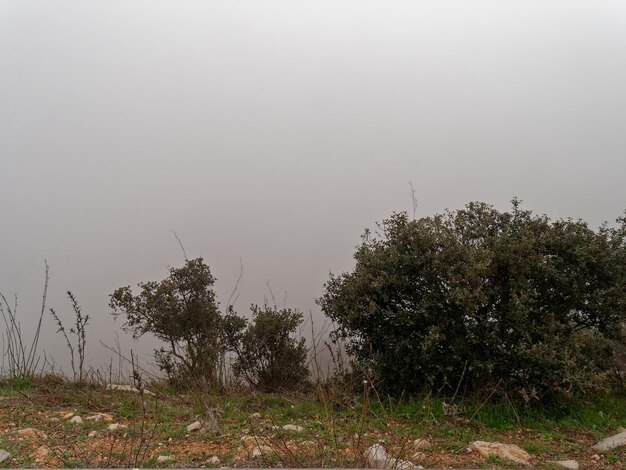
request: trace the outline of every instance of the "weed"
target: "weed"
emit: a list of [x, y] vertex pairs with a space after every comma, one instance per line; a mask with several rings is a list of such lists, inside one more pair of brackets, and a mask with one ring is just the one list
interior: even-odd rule
[[86, 331], [89, 319], [89, 315], [84, 315], [80, 306], [71, 291], [67, 291], [67, 295], [70, 300], [75, 316], [75, 320], [74, 327], [70, 328], [69, 333], [75, 335], [77, 339], [76, 352], [78, 359], [75, 356], [75, 348], [70, 339], [64, 325], [54, 309], [50, 307], [50, 312], [57, 324], [58, 328], [57, 333], [61, 333], [65, 339], [71, 356], [71, 367], [73, 372], [74, 380], [82, 383], [85, 378], [85, 369], [84, 365], [86, 348]]

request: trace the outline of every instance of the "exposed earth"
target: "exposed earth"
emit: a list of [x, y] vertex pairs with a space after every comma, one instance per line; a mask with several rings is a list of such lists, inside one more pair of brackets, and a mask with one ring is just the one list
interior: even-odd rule
[[[593, 409], [556, 419], [520, 417], [512, 403], [510, 409], [483, 403], [474, 408], [456, 407], [450, 413], [450, 404], [428, 399], [398, 402], [357, 399], [335, 402], [321, 395], [274, 395], [242, 393], [225, 395], [181, 394], [154, 389], [155, 395], [144, 394], [145, 408], [140, 394], [122, 390], [108, 390], [102, 385], [78, 385], [51, 379], [28, 383], [5, 382], [0, 388], [0, 448], [6, 452], [0, 467], [377, 467], [475, 468], [563, 468], [559, 461], [574, 461], [582, 468], [626, 468], [626, 453], [624, 446], [598, 453], [591, 447], [600, 440], [621, 431], [619, 423], [626, 423], [624, 400], [598, 405]], [[484, 455], [471, 444], [476, 441], [516, 445], [531, 458], [526, 462], [516, 462], [504, 454]], [[389, 458], [383, 463], [369, 459], [368, 450], [378, 443]]]

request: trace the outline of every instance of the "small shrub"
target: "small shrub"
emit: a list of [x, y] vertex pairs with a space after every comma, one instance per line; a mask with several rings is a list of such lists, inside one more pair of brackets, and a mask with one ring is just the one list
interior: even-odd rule
[[231, 336], [231, 341], [233, 348], [237, 353], [237, 357], [233, 365], [233, 371], [236, 376], [243, 379], [252, 387], [265, 391], [274, 391], [283, 389], [294, 389], [302, 386], [309, 381], [309, 371], [306, 364], [308, 352], [304, 338], [297, 339], [293, 335], [304, 320], [301, 313], [291, 309], [280, 309], [273, 307], [252, 305], [253, 319], [240, 334]]
[[222, 342], [223, 333], [222, 324], [223, 317], [220, 313], [213, 288], [215, 279], [201, 257], [193, 260], [187, 260], [183, 268], [170, 268], [168, 277], [159, 282], [152, 281], [139, 284], [140, 292], [135, 295], [129, 286], [116, 289], [110, 297], [110, 303], [114, 316], [125, 315], [123, 329], [132, 333], [133, 337], [137, 338], [150, 332], [165, 344], [154, 352], [159, 366], [170, 378], [185, 384], [221, 385], [223, 379], [221, 366], [225, 351]]

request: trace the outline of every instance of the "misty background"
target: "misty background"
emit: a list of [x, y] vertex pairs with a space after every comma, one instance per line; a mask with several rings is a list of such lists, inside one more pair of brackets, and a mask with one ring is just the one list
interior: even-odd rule
[[[202, 255], [217, 279], [215, 289], [223, 306], [244, 266], [235, 310], [248, 314], [248, 304], [270, 298], [268, 282], [278, 302], [312, 315], [320, 326], [324, 320], [315, 302], [329, 276], [352, 268], [352, 255], [364, 229], [398, 210], [412, 210], [409, 181], [415, 186], [419, 218], [478, 199], [506, 210], [513, 195], [524, 201], [524, 207], [551, 217], [585, 218], [593, 227], [622, 215], [626, 205], [626, 4], [622, 1], [472, 1], [267, 1], [263, 2], [51, 1], [0, 0], [0, 291], [11, 297], [16, 292], [27, 340], [39, 314], [46, 258], [51, 267], [47, 307], [54, 307], [67, 324], [74, 320], [64, 291], [72, 290], [91, 319], [86, 341], [90, 366], [105, 367], [112, 355], [97, 340], [112, 344], [121, 324], [111, 318], [107, 297], [116, 287], [165, 278], [168, 267], [181, 266], [185, 259], [171, 229], [178, 233], [190, 259]], [[69, 355], [50, 315], [45, 314], [41, 347], [65, 368]], [[133, 348], [148, 362], [154, 341], [121, 339], [126, 352]]]

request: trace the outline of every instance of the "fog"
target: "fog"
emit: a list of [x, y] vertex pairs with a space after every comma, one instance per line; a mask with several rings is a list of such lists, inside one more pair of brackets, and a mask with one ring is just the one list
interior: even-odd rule
[[[267, 1], [263, 2], [51, 1], [1, 0], [0, 11], [0, 292], [19, 295], [19, 311], [28, 339], [40, 308], [45, 258], [51, 267], [48, 301], [68, 323], [73, 318], [64, 291], [71, 290], [92, 319], [88, 334], [88, 362], [96, 368], [107, 364], [111, 355], [98, 341], [112, 343], [119, 326], [110, 315], [107, 296], [117, 287], [165, 278], [168, 267], [180, 266], [185, 259], [171, 229], [177, 232], [190, 258], [203, 256], [217, 278], [216, 293], [225, 303], [244, 265], [236, 308], [241, 314], [273, 293], [278, 303], [297, 308], [323, 323], [316, 301], [329, 274], [351, 269], [354, 249], [363, 230], [394, 211], [411, 210], [410, 181], [418, 199], [417, 216], [426, 216], [479, 199], [505, 210], [514, 195], [523, 200], [525, 207], [551, 217], [585, 218], [593, 227], [622, 215], [626, 205], [626, 4], [622, 1], [457, 1]], [[51, 317], [46, 312], [41, 345], [62, 367], [69, 355]], [[121, 339], [126, 352], [132, 347], [147, 362], [154, 341]]]

